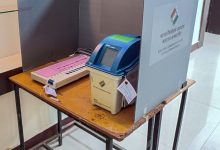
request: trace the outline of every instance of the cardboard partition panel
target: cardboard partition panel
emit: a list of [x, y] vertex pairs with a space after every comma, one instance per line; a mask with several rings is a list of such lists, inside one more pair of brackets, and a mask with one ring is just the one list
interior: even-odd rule
[[79, 32], [79, 47], [95, 48], [102, 39], [112, 34], [128, 34], [128, 33], [132, 34], [141, 35], [142, 31], [143, 15], [143, 0], [106, 0], [80, 0], [80, 5], [79, 3], [80, 8]]
[[21, 45], [23, 69], [27, 70], [32, 68], [67, 56], [72, 53], [77, 49], [78, 45], [78, 31], [79, 9], [79, 4], [78, 0], [18, 0], [19, 14], [20, 37]]
[[138, 93], [136, 105], [135, 120], [136, 121], [141, 118], [144, 114], [148, 112], [163, 101], [168, 96], [178, 90], [186, 80], [189, 59], [191, 48], [192, 39], [198, 0], [152, 0], [144, 0], [144, 17], [143, 22], [142, 41], [141, 52], [140, 67], [139, 78]]
[[142, 30], [143, 0], [139, 0], [135, 1], [131, 0], [119, 0], [121, 1], [113, 0], [79, 0], [37, 0], [18, 0], [19, 4], [19, 17], [20, 29], [21, 45], [23, 65], [23, 69], [27, 70], [40, 65], [62, 58], [71, 54], [78, 48], [90, 48], [94, 49], [101, 40], [110, 34], [119, 33], [128, 33], [140, 35]]
[[48, 62], [54, 60], [64, 57], [72, 53], [78, 48], [95, 48], [100, 41], [107, 36], [114, 33], [123, 34], [128, 33], [133, 34], [142, 35], [141, 53], [139, 79], [138, 92], [134, 120], [139, 120], [143, 115], [151, 110], [168, 96], [181, 87], [186, 80], [187, 71], [191, 46], [194, 25], [198, 0], [143, 0], [91, 0], [38, 0], [19, 0], [19, 15], [21, 43], [23, 66], [25, 70], [35, 67]]

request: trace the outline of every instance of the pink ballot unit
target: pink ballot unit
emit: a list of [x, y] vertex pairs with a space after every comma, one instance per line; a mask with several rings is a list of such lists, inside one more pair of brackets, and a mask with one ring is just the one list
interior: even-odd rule
[[85, 64], [88, 61], [89, 57], [90, 56], [79, 54], [77, 54], [65, 60], [54, 64], [33, 72], [31, 72], [32, 79], [37, 81], [45, 85], [48, 84], [55, 89], [59, 88], [67, 84], [85, 76], [89, 73], [86, 69]]

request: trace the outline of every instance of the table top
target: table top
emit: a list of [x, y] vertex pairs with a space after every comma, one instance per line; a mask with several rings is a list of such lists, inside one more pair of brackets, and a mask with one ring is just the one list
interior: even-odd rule
[[134, 124], [134, 119], [135, 107], [134, 105], [125, 108], [116, 115], [113, 115], [109, 112], [97, 106], [92, 105], [91, 100], [90, 84], [90, 80], [88, 76], [81, 79], [57, 90], [58, 96], [58, 101], [44, 93], [43, 85], [39, 83], [32, 80], [31, 76], [30, 72], [24, 72], [20, 74], [14, 76], [10, 78], [12, 82], [33, 95], [37, 97], [43, 101], [65, 113], [71, 117], [103, 134], [108, 136], [119, 141], [121, 141], [125, 138], [136, 129], [146, 122], [146, 121], [152, 117], [164, 107], [164, 106], [186, 90], [196, 82], [192, 80], [187, 80], [187, 85], [183, 89], [179, 90], [169, 97], [164, 102], [159, 105], [153, 110], [147, 114], [141, 119]]

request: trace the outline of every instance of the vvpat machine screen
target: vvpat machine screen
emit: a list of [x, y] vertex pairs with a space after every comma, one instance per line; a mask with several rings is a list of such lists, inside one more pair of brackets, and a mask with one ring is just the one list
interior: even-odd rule
[[104, 65], [111, 67], [116, 56], [117, 56], [118, 52], [119, 51], [108, 47], [106, 47], [104, 55], [102, 59], [101, 64]]

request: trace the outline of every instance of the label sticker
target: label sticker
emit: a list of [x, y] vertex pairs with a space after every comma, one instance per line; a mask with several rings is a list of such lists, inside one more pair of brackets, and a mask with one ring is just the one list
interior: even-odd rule
[[45, 85], [44, 87], [45, 93], [52, 96], [57, 97], [57, 93], [56, 92], [53, 88], [48, 85]]
[[134, 99], [137, 95], [136, 91], [135, 90], [131, 84], [126, 78], [119, 86], [117, 89], [118, 89], [118, 91], [122, 93], [126, 100], [129, 105]]

